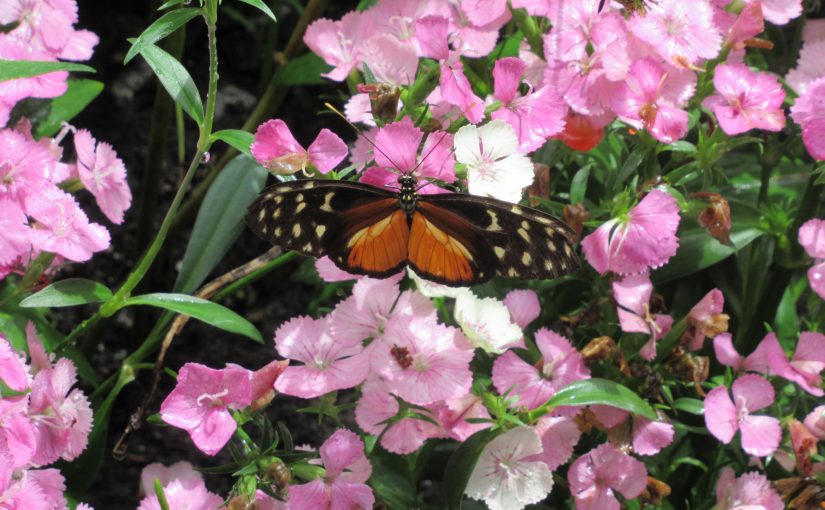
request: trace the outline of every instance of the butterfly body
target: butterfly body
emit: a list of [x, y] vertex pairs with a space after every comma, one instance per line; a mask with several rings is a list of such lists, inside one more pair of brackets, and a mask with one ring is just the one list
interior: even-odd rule
[[279, 183], [267, 188], [249, 208], [247, 223], [256, 234], [271, 243], [317, 257], [328, 256], [340, 268], [351, 273], [381, 278], [391, 276], [408, 266], [425, 279], [452, 286], [477, 285], [495, 276], [542, 279], [554, 278], [572, 272], [578, 265], [572, 247], [573, 233], [565, 223], [540, 211], [489, 198], [457, 193], [419, 194], [417, 177], [408, 173], [399, 176], [397, 190], [384, 189], [357, 182], [309, 179]]

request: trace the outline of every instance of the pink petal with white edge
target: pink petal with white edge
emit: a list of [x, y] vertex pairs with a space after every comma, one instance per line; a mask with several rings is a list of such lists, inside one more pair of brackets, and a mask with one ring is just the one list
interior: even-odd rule
[[802, 225], [799, 230], [798, 237], [799, 242], [811, 258], [825, 258], [825, 220], [821, 219], [811, 219]]
[[714, 338], [713, 341], [714, 351], [718, 361], [723, 365], [729, 366], [738, 372], [744, 370], [744, 359], [735, 349], [732, 342], [732, 337], [730, 333], [721, 333]]
[[730, 442], [738, 429], [738, 423], [737, 410], [730, 398], [726, 386], [720, 386], [709, 391], [704, 401], [704, 413], [706, 425], [711, 434], [722, 442], [726, 444]]
[[325, 128], [321, 130], [319, 134], [309, 147], [308, 152], [310, 160], [320, 173], [325, 174], [331, 170], [347, 157], [348, 153], [348, 148], [345, 142], [337, 135]]
[[646, 418], [639, 416], [634, 416], [633, 421], [633, 438], [632, 443], [635, 452], [640, 455], [654, 455], [672, 443], [674, 435], [674, 428], [670, 423], [659, 421], [652, 421]]
[[771, 454], [778, 448], [782, 434], [780, 423], [778, 419], [769, 416], [751, 415], [744, 419], [740, 424], [742, 448], [747, 453], [751, 455], [763, 457]]
[[510, 313], [512, 319], [520, 328], [524, 329], [532, 322], [538, 318], [541, 312], [540, 304], [538, 294], [531, 289], [517, 289], [509, 292], [505, 297], [503, 301]]

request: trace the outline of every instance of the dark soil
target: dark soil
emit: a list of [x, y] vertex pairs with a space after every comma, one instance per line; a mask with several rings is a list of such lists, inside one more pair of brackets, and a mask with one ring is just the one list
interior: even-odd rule
[[[150, 120], [157, 84], [149, 68], [138, 57], [125, 66], [121, 63], [129, 45], [125, 38], [136, 36], [157, 17], [156, 2], [136, 2], [79, 0], [79, 26], [94, 31], [101, 39], [90, 64], [98, 71], [94, 78], [105, 83], [105, 90], [72, 124], [89, 129], [99, 140], [111, 143], [127, 166], [130, 184], [135, 200], [139, 196], [147, 162]], [[257, 370], [276, 357], [271, 339], [276, 327], [289, 318], [304, 313], [319, 290], [315, 284], [297, 282], [294, 276], [305, 260], [296, 261], [276, 271], [222, 303], [251, 320], [266, 337], [263, 345], [191, 321], [173, 344], [165, 365], [176, 372], [185, 362], [198, 362], [218, 369], [231, 362]], [[126, 459], [116, 462], [110, 451], [149, 386], [150, 370], [140, 371], [137, 382], [127, 386], [116, 402], [110, 424], [108, 442], [102, 465], [91, 487], [78, 497], [98, 510], [136, 509], [141, 468], [152, 462], [170, 463], [185, 460], [206, 468], [230, 460], [224, 453], [212, 459], [197, 451], [184, 431], [156, 425], [146, 425], [132, 438]], [[288, 2], [268, 2], [279, 5], [277, 26], [273, 26], [266, 17], [241, 2], [225, 0], [218, 32], [220, 71], [219, 99], [215, 129], [240, 129], [261, 95], [261, 71], [272, 54], [264, 54], [262, 44], [269, 30], [276, 30], [276, 51], [284, 45], [298, 17]], [[143, 342], [159, 314], [130, 307], [87, 334], [81, 345], [102, 379], [118, 372], [122, 361]], [[136, 200], [121, 226], [111, 226], [112, 248], [96, 256], [91, 263], [69, 267], [60, 276], [90, 277], [115, 289], [126, 277], [141, 253], [137, 242], [139, 213]], [[321, 127], [331, 127], [346, 137], [347, 132], [333, 116], [318, 116], [324, 100], [335, 93], [335, 86], [292, 88], [278, 116], [286, 120], [298, 140], [308, 145]], [[314, 416], [295, 412], [307, 402], [280, 396], [266, 412], [273, 421], [282, 420], [291, 430], [297, 444], [306, 443], [317, 446], [332, 425], [319, 425]], [[173, 233], [140, 291], [170, 292], [191, 224]], [[203, 91], [207, 69], [205, 28], [199, 19], [189, 23], [183, 62]], [[168, 146], [168, 156], [150, 232], [155, 232], [175, 192], [180, 174], [173, 126]], [[265, 252], [269, 247], [246, 231], [214, 272], [213, 278]], [[58, 315], [58, 328], [67, 333], [94, 310], [73, 309]], [[225, 496], [232, 481], [229, 477], [207, 476], [207, 486]], [[175, 385], [171, 377], [165, 376], [149, 414], [155, 414], [162, 399]], [[325, 15], [334, 19], [353, 7], [355, 2], [335, 2]], [[187, 158], [191, 158], [196, 134], [194, 125], [187, 121]], [[92, 203], [85, 207], [94, 221], [108, 224]], [[224, 146], [218, 146], [210, 161], [219, 161]], [[335, 297], [320, 304], [330, 306]]]

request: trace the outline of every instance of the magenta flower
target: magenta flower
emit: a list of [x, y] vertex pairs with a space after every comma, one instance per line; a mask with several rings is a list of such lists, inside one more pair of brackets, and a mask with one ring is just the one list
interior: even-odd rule
[[809, 256], [814, 259], [814, 264], [808, 271], [808, 280], [811, 287], [822, 299], [825, 299], [825, 220], [819, 219], [813, 219], [808, 221], [799, 228], [799, 242], [803, 247]]
[[741, 356], [733, 346], [732, 337], [729, 333], [721, 333], [714, 338], [714, 350], [718, 361], [723, 365], [732, 367], [736, 372], [756, 372], [768, 375], [777, 375], [778, 366], [776, 364], [777, 360], [784, 358], [784, 353], [774, 333], [768, 334], [751, 354], [746, 357]]
[[77, 169], [81, 182], [94, 196], [100, 208], [109, 220], [116, 224], [122, 223], [124, 211], [131, 205], [132, 196], [126, 178], [126, 168], [110, 144], [102, 142], [98, 143], [87, 130], [79, 130], [75, 133], [74, 142], [77, 154]]
[[58, 469], [44, 469], [14, 470], [5, 455], [0, 454], [0, 502], [4, 509], [15, 510], [53, 510], [67, 508], [66, 498], [62, 495], [65, 490], [65, 480]]
[[691, 308], [686, 317], [688, 328], [686, 334], [689, 351], [695, 351], [701, 349], [706, 337], [712, 338], [727, 330], [728, 315], [722, 314], [724, 303], [724, 297], [721, 291], [715, 288], [709, 292], [695, 305]]
[[460, 398], [468, 394], [473, 379], [469, 364], [473, 357], [473, 350], [460, 330], [437, 324], [434, 316], [419, 317], [406, 315], [395, 315], [388, 321], [384, 335], [371, 351], [371, 364], [373, 372], [383, 379], [389, 391], [408, 402], [418, 405], [425, 405], [440, 400], [451, 400]]
[[782, 105], [786, 94], [775, 77], [767, 73], [751, 71], [748, 67], [742, 64], [720, 64], [714, 71], [714, 85], [717, 93], [706, 98], [702, 104], [713, 111], [723, 131], [730, 135], [740, 134], [752, 129], [761, 129], [769, 131], [779, 131], [785, 126], [785, 117]]
[[492, 119], [505, 121], [517, 131], [520, 152], [527, 153], [539, 149], [549, 137], [562, 131], [567, 110], [561, 98], [552, 87], [543, 87], [522, 97], [517, 91], [527, 66], [522, 60], [514, 57], [508, 57], [497, 60], [493, 69], [494, 85], [494, 97], [503, 103], [502, 107], [491, 114]]
[[539, 317], [541, 312], [541, 307], [538, 295], [533, 289], [516, 289], [508, 292], [503, 301], [510, 313], [510, 317], [520, 328], [525, 329], [528, 325]]
[[313, 319], [306, 317], [296, 317], [279, 327], [275, 334], [276, 351], [285, 358], [305, 363], [301, 366], [288, 366], [276, 381], [275, 388], [278, 392], [307, 399], [316, 397], [335, 390], [354, 387], [364, 381], [368, 373], [369, 363], [363, 356], [359, 356], [364, 350], [360, 343], [348, 346], [334, 340], [329, 333], [326, 319]]
[[371, 488], [365, 484], [372, 471], [370, 464], [364, 453], [364, 444], [356, 434], [346, 429], [339, 429], [329, 437], [319, 449], [320, 458], [325, 470], [325, 476], [304, 484], [290, 485], [288, 489], [288, 499], [286, 507], [288, 510], [323, 509], [372, 510], [374, 503], [374, 496]]
[[334, 21], [327, 19], [319, 19], [313, 22], [307, 29], [304, 35], [304, 41], [311, 50], [318, 55], [328, 64], [332, 65], [334, 68], [331, 72], [321, 75], [335, 81], [343, 81], [352, 70], [360, 65], [360, 46], [366, 39], [374, 34], [373, 22], [371, 16], [357, 11], [350, 11], [339, 21]]
[[655, 138], [663, 143], [671, 143], [684, 137], [688, 128], [688, 113], [680, 108], [693, 95], [696, 77], [691, 71], [667, 66], [649, 57], [634, 61], [626, 80], [616, 85], [611, 96], [610, 103], [612, 109], [622, 120], [637, 129], [645, 129]]
[[32, 245], [39, 250], [55, 253], [73, 261], [82, 262], [90, 259], [94, 253], [109, 248], [110, 238], [108, 231], [100, 225], [89, 221], [86, 215], [72, 196], [61, 190], [54, 188], [30, 198], [27, 202], [28, 214], [36, 220], [30, 234]]
[[718, 28], [713, 24], [713, 12], [709, 0], [700, 0], [688, 3], [681, 0], [660, 0], [647, 3], [645, 14], [635, 13], [629, 23], [630, 29], [634, 35], [654, 48], [665, 60], [674, 65], [683, 66], [696, 63], [700, 60], [712, 59], [717, 56], [721, 48], [722, 38]]
[[[789, 362], [780, 346], [772, 351], [773, 357], [769, 359], [769, 364], [777, 375], [796, 383], [806, 391], [821, 398], [825, 393], [822, 388], [821, 372], [825, 369], [825, 335], [813, 332], [802, 332], [796, 346], [795, 351]], [[775, 336], [772, 332], [766, 339], [770, 337], [778, 344]]]
[[717, 503], [713, 510], [743, 510], [747, 509], [760, 510], [781, 510], [785, 508], [779, 495], [774, 489], [771, 483], [763, 474], [756, 472], [749, 472], [735, 479], [734, 470], [727, 466], [722, 471], [716, 486]]
[[642, 358], [649, 361], [654, 359], [656, 354], [656, 342], [665, 336], [671, 329], [674, 319], [668, 315], [651, 313], [649, 304], [653, 289], [649, 276], [645, 275], [629, 275], [612, 284], [613, 292], [617, 305], [617, 312], [622, 331], [649, 334], [649, 339], [641, 349], [640, 354]]
[[582, 245], [585, 256], [590, 264], [601, 274], [610, 271], [623, 275], [643, 273], [649, 269], [654, 269], [664, 264], [677, 252], [678, 240], [676, 233], [680, 220], [678, 203], [671, 195], [655, 188], [625, 215], [610, 220], [602, 225], [594, 232], [584, 238]]
[[228, 409], [241, 409], [251, 404], [251, 371], [238, 367], [229, 367], [218, 370], [195, 363], [187, 363], [180, 370], [176, 387], [166, 398], [160, 408], [161, 419], [168, 424], [186, 430], [197, 447], [208, 455], [215, 455], [229, 440], [238, 426]]
[[708, 392], [704, 402], [705, 418], [706, 425], [711, 434], [725, 444], [729, 444], [737, 430], [741, 431], [742, 450], [751, 455], [762, 457], [772, 454], [777, 448], [781, 439], [781, 427], [778, 419], [768, 416], [750, 414], [774, 403], [774, 391], [772, 385], [765, 379], [757, 375], [752, 374], [742, 376], [735, 380], [732, 386], [733, 402], [725, 386], [719, 386]]
[[316, 259], [315, 264], [315, 268], [321, 278], [326, 282], [333, 282], [342, 281], [357, 280], [365, 278], [363, 275], [355, 275], [342, 270], [336, 266], [328, 256], [324, 256]]
[[260, 125], [256, 131], [253, 143], [250, 148], [252, 155], [262, 166], [276, 174], [293, 174], [299, 171], [304, 171], [311, 163], [320, 173], [325, 174], [331, 170], [347, 156], [348, 152], [346, 144], [335, 134], [327, 129], [322, 129], [308, 149], [304, 149], [295, 139], [286, 124], [281, 119], [273, 119]]
[[9, 342], [0, 333], [0, 380], [10, 388], [15, 391], [21, 392], [28, 388], [29, 383], [25, 363], [19, 354], [14, 350]]
[[577, 380], [588, 379], [590, 375], [579, 352], [573, 347], [568, 339], [543, 327], [535, 333], [536, 345], [542, 356], [536, 364], [528, 364], [512, 351], [507, 351], [495, 361], [492, 370], [493, 382], [499, 393], [517, 397], [516, 404], [532, 409], [542, 405], [563, 387]]
[[604, 443], [576, 460], [571, 465], [567, 475], [571, 493], [575, 500], [577, 510], [619, 510], [620, 506], [614, 494], [618, 492], [627, 499], [633, 499], [640, 495], [647, 484], [647, 471], [641, 462], [623, 453], [609, 443]]

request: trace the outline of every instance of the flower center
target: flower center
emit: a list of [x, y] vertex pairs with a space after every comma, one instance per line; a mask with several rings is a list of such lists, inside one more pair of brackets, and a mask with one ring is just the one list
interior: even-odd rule
[[204, 393], [199, 396], [196, 401], [199, 406], [223, 407], [223, 403], [222, 398], [228, 395], [228, 389], [223, 389], [222, 391], [214, 394]]

